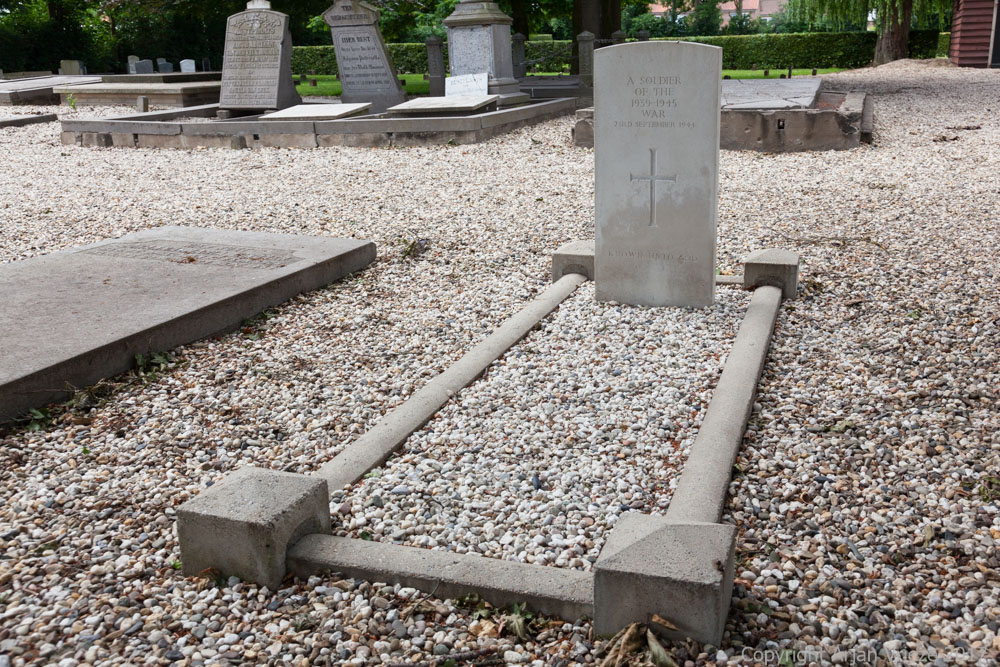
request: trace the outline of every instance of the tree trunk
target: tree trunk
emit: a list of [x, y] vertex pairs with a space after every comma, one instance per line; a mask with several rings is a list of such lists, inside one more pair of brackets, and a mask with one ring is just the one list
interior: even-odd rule
[[530, 34], [530, 27], [528, 13], [528, 4], [527, 0], [510, 0], [513, 23], [512, 28], [513, 33], [519, 33], [528, 38]]
[[877, 66], [900, 59], [906, 58], [908, 54], [908, 41], [912, 12], [913, 0], [892, 0], [878, 16], [879, 28], [873, 64]]

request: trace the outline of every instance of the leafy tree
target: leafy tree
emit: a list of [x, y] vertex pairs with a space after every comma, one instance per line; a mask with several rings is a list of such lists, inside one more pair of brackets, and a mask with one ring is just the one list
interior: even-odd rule
[[934, 15], [943, 16], [950, 12], [953, 0], [801, 0], [799, 11], [808, 22], [823, 19], [837, 23], [865, 24], [869, 15], [874, 12], [878, 37], [875, 50], [874, 64], [878, 65], [907, 57], [909, 32], [913, 21], [920, 22]]
[[697, 36], [709, 36], [718, 34], [722, 21], [721, 12], [718, 5], [720, 0], [703, 0], [694, 7], [689, 19], [689, 34]]

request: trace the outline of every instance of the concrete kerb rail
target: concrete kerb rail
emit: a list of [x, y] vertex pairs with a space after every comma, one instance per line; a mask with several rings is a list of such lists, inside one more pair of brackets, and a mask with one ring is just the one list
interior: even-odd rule
[[[389, 414], [313, 476], [245, 468], [178, 508], [178, 531], [185, 571], [193, 575], [210, 568], [274, 588], [280, 568], [302, 577], [328, 570], [354, 577], [409, 586], [447, 598], [475, 593], [499, 607], [522, 601], [541, 613], [567, 618], [593, 617], [597, 634], [608, 636], [637, 621], [670, 638], [690, 638], [716, 646], [721, 642], [733, 585], [736, 527], [720, 523], [732, 469], [753, 403], [783, 293], [795, 295], [799, 262], [796, 254], [755, 253], [745, 263], [744, 285], [754, 293], [665, 517], [627, 513], [612, 531], [592, 573], [332, 536], [316, 514], [330, 510], [321, 490], [335, 496], [381, 464], [455, 394], [474, 380], [592, 275], [593, 253], [583, 241], [561, 248], [553, 257], [554, 284], [476, 347]], [[255, 505], [252, 531], [241, 523], [231, 490], [241, 480], [272, 490]], [[218, 550], [220, 520], [241, 536], [238, 549]], [[189, 567], [187, 554], [199, 554]]]

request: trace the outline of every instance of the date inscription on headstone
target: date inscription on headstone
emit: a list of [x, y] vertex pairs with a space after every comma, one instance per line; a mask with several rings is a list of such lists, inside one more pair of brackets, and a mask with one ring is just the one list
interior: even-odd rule
[[595, 53], [595, 174], [596, 242], [595, 267], [597, 299], [649, 306], [709, 306], [714, 298], [721, 74], [721, 48], [682, 42], [644, 42], [603, 48]]

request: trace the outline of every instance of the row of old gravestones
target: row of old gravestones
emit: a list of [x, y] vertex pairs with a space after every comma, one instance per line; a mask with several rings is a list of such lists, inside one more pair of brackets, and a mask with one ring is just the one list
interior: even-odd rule
[[[227, 26], [220, 109], [251, 111], [281, 109], [301, 103], [291, 76], [291, 41], [287, 15], [272, 11], [268, 0], [250, 0], [245, 11], [230, 17]], [[406, 101], [406, 96], [397, 77], [378, 27], [379, 11], [362, 0], [337, 0], [322, 16], [331, 30], [342, 89], [341, 101], [371, 103], [371, 112], [377, 113]], [[500, 106], [528, 101], [513, 75], [510, 30], [511, 19], [493, 2], [462, 0], [445, 22], [453, 48], [449, 50], [452, 75], [481, 75], [487, 78], [482, 94], [498, 95]], [[432, 87], [444, 86], [443, 61], [430, 57]]]
[[[128, 58], [128, 74], [150, 74], [154, 73], [154, 64], [152, 60], [146, 59], [139, 59], [138, 56], [130, 55]], [[160, 73], [174, 73], [174, 67], [172, 63], [162, 58], [156, 58], [156, 71]], [[196, 61], [192, 59], [180, 60], [180, 72], [185, 73], [193, 73], [197, 71], [196, 65]], [[202, 71], [211, 71], [211, 61], [206, 57], [202, 62]]]

